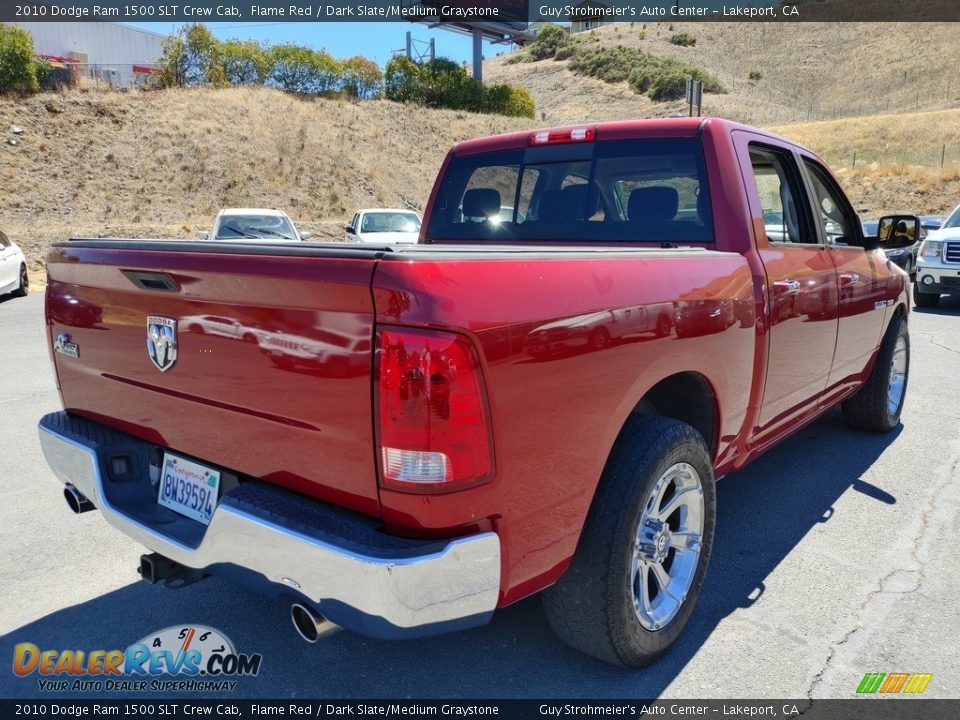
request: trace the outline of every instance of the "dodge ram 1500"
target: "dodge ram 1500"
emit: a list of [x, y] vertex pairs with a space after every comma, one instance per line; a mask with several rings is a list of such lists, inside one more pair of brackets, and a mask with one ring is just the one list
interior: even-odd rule
[[[44, 416], [39, 428], [43, 450], [74, 512], [99, 509], [107, 521], [152, 551], [141, 559], [142, 577], [155, 582], [223, 574], [289, 600], [296, 629], [311, 642], [340, 626], [377, 638], [416, 636], [481, 625], [498, 609], [541, 590], [549, 623], [566, 643], [607, 662], [634, 667], [652, 662], [675, 642], [695, 607], [714, 542], [715, 482], [840, 403], [850, 426], [883, 433], [899, 423], [909, 373], [908, 282], [862, 227], [834, 177], [812, 152], [766, 132], [718, 119], [671, 119], [612, 123], [508, 134], [459, 143], [446, 157], [428, 202], [418, 246], [76, 239], [56, 245], [49, 256], [45, 322], [63, 411]], [[201, 333], [188, 318], [226, 317], [246, 333]], [[97, 310], [81, 315], [70, 310], [75, 301]]]

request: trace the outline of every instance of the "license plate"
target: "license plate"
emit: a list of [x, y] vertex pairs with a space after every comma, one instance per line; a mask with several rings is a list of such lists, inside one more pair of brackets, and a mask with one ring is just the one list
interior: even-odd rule
[[220, 472], [169, 453], [164, 454], [158, 501], [159, 504], [187, 517], [208, 525], [217, 502], [220, 477]]

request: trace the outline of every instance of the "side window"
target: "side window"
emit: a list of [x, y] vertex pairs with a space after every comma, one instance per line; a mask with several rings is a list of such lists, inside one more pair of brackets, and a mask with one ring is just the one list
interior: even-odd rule
[[804, 164], [810, 175], [814, 196], [815, 214], [824, 236], [829, 244], [850, 244], [859, 237], [856, 232], [857, 219], [842, 192], [824, 169], [812, 161], [804, 159]]
[[352, 219], [350, 225], [356, 230], [360, 229], [357, 227], [359, 218], [359, 213], [355, 213], [355, 214]]
[[750, 143], [750, 156], [754, 179], [761, 204], [767, 238], [772, 243], [818, 244], [819, 240], [811, 225], [801, 181], [796, 165], [790, 153]]

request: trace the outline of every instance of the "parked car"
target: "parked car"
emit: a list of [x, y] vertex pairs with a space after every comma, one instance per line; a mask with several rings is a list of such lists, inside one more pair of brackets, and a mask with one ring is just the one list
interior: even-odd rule
[[860, 224], [862, 224], [863, 234], [866, 236], [876, 236], [878, 232], [879, 220], [865, 220]]
[[257, 329], [231, 318], [214, 315], [195, 315], [193, 316], [184, 316], [179, 319], [179, 323], [187, 331], [201, 334], [214, 335], [234, 339], [239, 338], [249, 343], [258, 342], [258, 333]]
[[940, 229], [929, 232], [918, 252], [916, 270], [916, 281], [913, 287], [914, 301], [918, 307], [932, 307], [938, 305], [941, 294], [960, 293], [960, 206], [958, 206], [943, 223]]
[[415, 244], [418, 240], [422, 220], [414, 211], [398, 209], [372, 208], [357, 211], [349, 224], [345, 226], [345, 242], [401, 244]]
[[[908, 277], [886, 261], [875, 237], [864, 237], [857, 216], [833, 175], [811, 151], [764, 131], [718, 119], [686, 118], [635, 121], [507, 134], [459, 143], [448, 154], [427, 205], [423, 244], [393, 248], [310, 244], [213, 248], [196, 242], [78, 239], [56, 245], [48, 257], [47, 330], [63, 407], [40, 421], [40, 444], [74, 511], [99, 509], [105, 520], [150, 549], [141, 559], [141, 577], [154, 583], [222, 574], [288, 600], [296, 632], [312, 643], [340, 626], [379, 638], [414, 637], [484, 625], [495, 611], [541, 590], [549, 625], [570, 646], [610, 663], [634, 667], [650, 663], [677, 641], [695, 608], [715, 539], [716, 482], [839, 404], [848, 426], [883, 433], [899, 425], [909, 374]], [[641, 316], [642, 342], [604, 342], [542, 362], [527, 352], [529, 332], [568, 318], [585, 318], [585, 329], [627, 319]], [[273, 334], [262, 344], [220, 339], [215, 348], [177, 329], [181, 318], [208, 314], [216, 314]], [[57, 313], [68, 294], [111, 309], [95, 329], [71, 325]], [[490, 223], [523, 189], [524, 222]], [[262, 355], [265, 348], [287, 363], [306, 354], [318, 360], [318, 368], [278, 367]], [[782, 213], [783, 240], [771, 241], [763, 227], [772, 212]], [[314, 329], [349, 328], [349, 338], [317, 340], [297, 317]], [[670, 307], [683, 332], [655, 323]], [[744, 533], [764, 507], [742, 512]], [[336, 360], [351, 364], [351, 372], [329, 372]], [[56, 349], [60, 338], [75, 352]]]
[[945, 218], [943, 216], [925, 215], [919, 216], [923, 227], [928, 231], [940, 229], [943, 224]]
[[257, 242], [272, 241], [283, 242], [308, 240], [312, 236], [310, 232], [299, 232], [290, 218], [284, 211], [268, 208], [224, 208], [216, 217], [211, 232], [203, 231], [198, 234], [198, 240], [205, 240], [237, 242]]
[[25, 257], [21, 249], [0, 230], [0, 295], [11, 293], [18, 297], [26, 296], [29, 291], [29, 279]]
[[881, 218], [878, 223], [877, 236], [887, 258], [905, 271], [912, 280], [915, 275], [918, 251], [921, 244], [927, 236], [927, 232], [922, 225], [920, 217], [915, 215], [892, 215]]

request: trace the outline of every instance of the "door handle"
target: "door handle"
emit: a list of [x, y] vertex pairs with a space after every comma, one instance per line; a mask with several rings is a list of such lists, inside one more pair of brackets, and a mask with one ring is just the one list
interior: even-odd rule
[[860, 275], [856, 273], [844, 273], [839, 276], [841, 286], [847, 286], [855, 284], [860, 283], [861, 279]]

